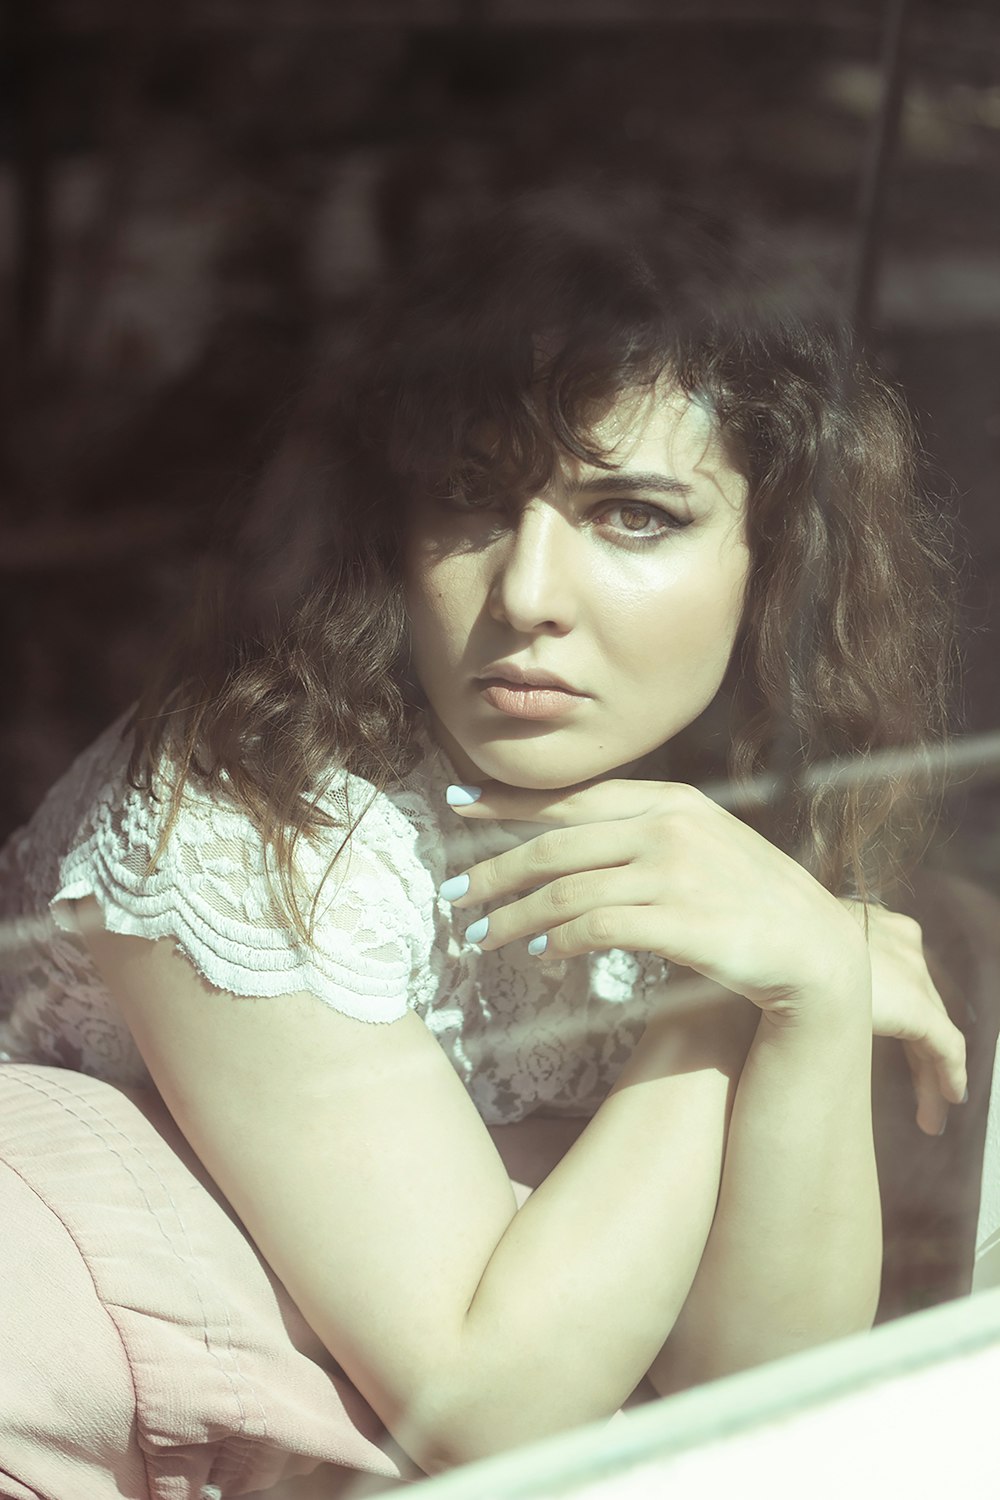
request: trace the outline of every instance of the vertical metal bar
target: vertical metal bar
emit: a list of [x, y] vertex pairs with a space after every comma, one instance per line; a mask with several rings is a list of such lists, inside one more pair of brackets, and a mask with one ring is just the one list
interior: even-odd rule
[[[888, 181], [898, 136], [903, 103], [906, 66], [905, 37], [909, 0], [887, 0], [881, 52], [882, 85], [879, 105], [862, 169], [858, 207], [858, 233], [850, 287], [850, 306], [853, 324], [863, 338], [869, 331], [876, 306]], [[775, 833], [780, 832], [784, 817], [800, 795], [808, 768], [798, 762], [798, 734], [788, 718], [777, 733], [768, 765], [776, 787], [772, 811]], [[796, 612], [789, 634], [790, 670], [810, 652], [816, 612], [816, 593], [807, 571], [800, 580]], [[817, 475], [817, 502], [823, 509], [833, 476], [822, 472]]]
[[882, 44], [882, 91], [877, 115], [862, 170], [858, 208], [858, 237], [852, 277], [852, 313], [855, 326], [863, 336], [869, 332], [876, 306], [882, 246], [888, 178], [898, 140], [908, 61], [905, 42], [909, 0], [888, 0]]

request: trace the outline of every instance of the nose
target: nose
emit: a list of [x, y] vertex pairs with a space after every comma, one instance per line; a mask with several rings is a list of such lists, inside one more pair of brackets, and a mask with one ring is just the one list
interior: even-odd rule
[[527, 634], [565, 634], [572, 628], [576, 618], [576, 605], [572, 528], [554, 506], [540, 501], [532, 501], [523, 507], [517, 520], [504, 539], [490, 591], [489, 608], [493, 618]]

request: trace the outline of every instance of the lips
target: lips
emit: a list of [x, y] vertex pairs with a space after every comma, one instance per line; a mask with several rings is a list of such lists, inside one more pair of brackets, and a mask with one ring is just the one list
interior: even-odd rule
[[572, 713], [587, 700], [581, 695], [551, 686], [534, 686], [511, 683], [501, 679], [480, 682], [480, 696], [490, 707], [505, 715], [524, 720], [545, 720], [559, 718]]
[[505, 715], [521, 720], [551, 720], [570, 715], [590, 696], [573, 687], [557, 674], [539, 668], [525, 667], [510, 662], [498, 662], [490, 665], [477, 681], [478, 690], [487, 705]]
[[484, 686], [494, 683], [508, 684], [516, 688], [548, 690], [580, 696], [588, 696], [554, 673], [534, 668], [527, 668], [511, 663], [498, 662], [490, 665], [480, 676], [479, 680]]

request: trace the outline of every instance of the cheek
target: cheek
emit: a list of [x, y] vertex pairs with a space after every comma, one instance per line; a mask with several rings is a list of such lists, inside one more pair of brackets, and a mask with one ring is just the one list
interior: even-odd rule
[[409, 624], [411, 648], [418, 661], [431, 649], [438, 634], [436, 601], [437, 593], [434, 583], [433, 569], [419, 550], [412, 547], [406, 560], [404, 579], [404, 601]]
[[477, 598], [475, 584], [467, 560], [453, 557], [430, 557], [415, 550], [407, 565], [404, 594], [414, 647], [418, 653], [422, 650], [439, 652], [450, 643], [460, 643], [468, 635], [469, 615]]
[[694, 558], [673, 570], [665, 581], [659, 568], [645, 577], [632, 577], [631, 586], [614, 597], [607, 615], [608, 624], [617, 640], [620, 660], [626, 657], [648, 672], [650, 651], [663, 652], [664, 669], [677, 673], [686, 667], [693, 672], [727, 661], [737, 635], [742, 616], [749, 561], [745, 546], [715, 549], [707, 556]]

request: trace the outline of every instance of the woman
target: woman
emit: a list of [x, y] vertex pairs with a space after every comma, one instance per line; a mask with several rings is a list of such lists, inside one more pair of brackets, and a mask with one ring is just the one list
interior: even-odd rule
[[[663, 1393], [869, 1325], [877, 1299], [881, 1246], [869, 1089], [874, 1029], [913, 1039], [921, 1124], [934, 1131], [965, 1086], [961, 1041], [923, 980], [907, 977], [919, 935], [884, 914], [867, 936], [848, 900], [884, 890], [901, 835], [914, 831], [914, 778], [845, 784], [816, 766], [893, 745], [915, 750], [939, 735], [947, 629], [935, 531], [914, 501], [905, 415], [837, 330], [811, 326], [735, 274], [707, 228], [663, 225], [636, 205], [526, 202], [457, 238], [391, 297], [318, 412], [330, 449], [278, 506], [257, 511], [123, 737], [119, 725], [85, 755], [7, 852], [8, 881], [27, 916], [50, 905], [56, 924], [21, 977], [10, 1028], [11, 1057], [60, 1060], [123, 1082], [151, 1076], [178, 1124], [319, 1337], [415, 1462], [427, 1473], [615, 1411], [646, 1376]], [[547, 1132], [553, 1169], [520, 1207], [508, 1171], [521, 1121]], [[727, 754], [743, 786], [742, 819], [693, 786], [718, 774]], [[754, 812], [754, 774], [776, 773], [784, 795]]]

